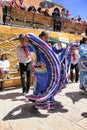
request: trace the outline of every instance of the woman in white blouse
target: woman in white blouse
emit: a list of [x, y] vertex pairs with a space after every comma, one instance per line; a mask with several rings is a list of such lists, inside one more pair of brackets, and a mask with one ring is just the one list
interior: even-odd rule
[[5, 77], [7, 73], [7, 77], [9, 80], [10, 76], [9, 71], [10, 64], [8, 60], [7, 61], [7, 57], [6, 54], [2, 54], [0, 63], [2, 64], [2, 67], [0, 68], [2, 76], [2, 78], [6, 78]]

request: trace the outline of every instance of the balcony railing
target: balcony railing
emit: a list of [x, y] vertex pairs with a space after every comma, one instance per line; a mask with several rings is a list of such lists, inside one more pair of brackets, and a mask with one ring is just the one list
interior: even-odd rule
[[[51, 16], [50, 17], [46, 16], [31, 12], [28, 12], [24, 10], [16, 9], [18, 8], [8, 7], [7, 17], [7, 21], [6, 22], [10, 24], [13, 24], [25, 26], [29, 26], [35, 28], [40, 28], [49, 29], [50, 27], [53, 28], [53, 20]], [[79, 23], [74, 23], [68, 20], [63, 19], [65, 20], [60, 19], [62, 24], [62, 31], [70, 33], [79, 34], [84, 33], [87, 27], [87, 25], [86, 25]]]

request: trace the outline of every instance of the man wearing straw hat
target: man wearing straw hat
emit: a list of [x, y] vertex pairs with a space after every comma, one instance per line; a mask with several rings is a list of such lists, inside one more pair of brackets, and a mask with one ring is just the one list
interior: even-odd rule
[[[31, 69], [31, 65], [32, 67], [31, 62], [31, 56], [29, 50], [28, 46], [29, 48], [29, 44], [25, 43], [25, 35], [21, 34], [20, 34], [18, 38], [16, 39], [19, 40], [20, 45], [17, 46], [16, 52], [19, 63], [20, 73], [21, 76], [22, 90], [24, 96], [27, 92], [28, 93], [30, 87], [30, 83]], [[25, 73], [26, 75], [26, 83], [25, 80]]]

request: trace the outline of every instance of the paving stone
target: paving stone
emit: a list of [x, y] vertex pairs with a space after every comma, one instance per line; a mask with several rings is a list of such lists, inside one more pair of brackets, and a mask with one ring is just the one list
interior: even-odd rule
[[[21, 95], [21, 88], [19, 89], [10, 90], [6, 90], [2, 92], [0, 92], [0, 119], [2, 119], [2, 125], [0, 122], [0, 130], [86, 130], [87, 124], [87, 95], [84, 95], [80, 93], [79, 88], [79, 83], [71, 83], [73, 84], [69, 84], [67, 88], [65, 89], [60, 93], [59, 93], [55, 96], [56, 102], [56, 109], [54, 110], [48, 110], [50, 111], [45, 110], [37, 109], [34, 107], [34, 103], [28, 102], [26, 102], [26, 98], [25, 97]], [[32, 89], [31, 88], [30, 93], [32, 93]], [[1, 129], [1, 124], [2, 126], [3, 129]]]
[[78, 122], [77, 123], [77, 124], [86, 130], [87, 130], [87, 117], [83, 119]]
[[64, 107], [69, 111], [67, 113], [63, 113], [59, 112], [58, 115], [60, 115], [65, 119], [69, 120], [73, 122], [76, 122], [84, 117], [81, 116], [81, 112], [79, 112], [79, 111], [72, 108], [73, 107], [66, 106]]
[[22, 119], [13, 121], [8, 121], [10, 124], [12, 128], [12, 130], [49, 130], [44, 126], [42, 125], [38, 122], [32, 119], [28, 119], [30, 118], [26, 119]]
[[0, 130], [12, 130], [11, 127], [7, 124], [9, 123], [2, 122], [4, 121], [0, 120]]
[[46, 126], [52, 130], [84, 130], [84, 129], [76, 125], [68, 120], [66, 120], [63, 118], [59, 116], [60, 117], [55, 118], [55, 119], [50, 121], [46, 123]]

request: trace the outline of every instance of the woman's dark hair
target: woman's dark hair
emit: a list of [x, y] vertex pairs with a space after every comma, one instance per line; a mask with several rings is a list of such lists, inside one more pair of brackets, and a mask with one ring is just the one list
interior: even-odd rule
[[65, 8], [64, 8], [60, 11], [65, 11]]
[[40, 14], [42, 9], [41, 6], [40, 8], [39, 6], [37, 10]]
[[82, 42], [84, 41], [80, 40], [80, 45], [84, 43]]
[[60, 12], [59, 8], [55, 7], [57, 8], [54, 8], [54, 11], [52, 12], [52, 16], [55, 20], [57, 17], [60, 17]]
[[35, 10], [33, 11], [36, 12], [36, 10], [35, 6], [33, 6], [31, 7]]
[[31, 12], [33, 7], [34, 9], [34, 13], [36, 10], [34, 6], [31, 6], [26, 10], [30, 12], [30, 10]]
[[27, 11], [31, 12], [30, 11], [32, 10], [32, 6], [30, 6]]
[[39, 35], [40, 38], [45, 36], [49, 34], [45, 31], [42, 31]]
[[1, 60], [3, 60], [3, 56], [5, 56], [6, 57], [5, 60], [7, 60], [7, 56], [6, 54], [2, 54], [1, 56]]
[[55, 7], [57, 8], [54, 8], [54, 11], [59, 11], [59, 8]]
[[86, 37], [83, 37], [82, 39], [84, 45], [85, 43], [85, 42], [87, 39]]

